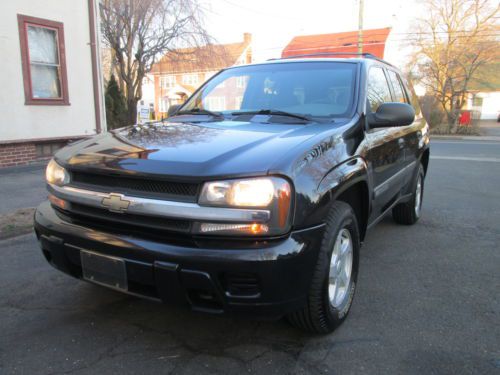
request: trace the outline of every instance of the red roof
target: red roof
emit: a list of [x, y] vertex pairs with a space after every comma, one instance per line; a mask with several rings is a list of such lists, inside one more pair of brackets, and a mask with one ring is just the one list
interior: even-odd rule
[[[288, 57], [296, 55], [332, 52], [357, 52], [358, 36], [358, 31], [350, 31], [348, 32], [314, 35], [298, 36], [294, 37], [288, 44], [282, 52], [282, 57]], [[384, 57], [385, 44], [391, 28], [384, 28], [382, 29], [377, 29], [363, 30], [363, 52], [372, 54], [380, 58]]]

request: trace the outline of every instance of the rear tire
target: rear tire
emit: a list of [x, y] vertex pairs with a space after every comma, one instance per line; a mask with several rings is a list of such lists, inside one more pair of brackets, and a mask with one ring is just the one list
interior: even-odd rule
[[412, 225], [416, 223], [419, 219], [421, 215], [421, 210], [423, 198], [424, 186], [424, 176], [425, 178], [424, 168], [420, 162], [416, 180], [415, 180], [411, 199], [407, 202], [398, 204], [393, 208], [392, 212], [393, 218], [397, 223], [407, 225]]
[[344, 202], [336, 201], [327, 216], [326, 226], [317, 262], [313, 275], [305, 307], [288, 315], [289, 322], [296, 327], [314, 333], [329, 333], [335, 330], [345, 319], [350, 309], [356, 288], [359, 263], [360, 238], [356, 216], [351, 206]]

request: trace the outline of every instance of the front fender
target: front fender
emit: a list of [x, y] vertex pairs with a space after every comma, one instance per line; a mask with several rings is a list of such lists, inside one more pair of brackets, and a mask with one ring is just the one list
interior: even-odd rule
[[320, 181], [316, 189], [316, 202], [310, 205], [308, 211], [304, 216], [300, 226], [306, 227], [324, 223], [332, 203], [336, 198], [350, 187], [360, 182], [365, 182], [370, 190], [368, 175], [368, 169], [365, 160], [360, 157], [354, 157], [336, 166], [327, 173]]
[[360, 157], [354, 157], [338, 165], [327, 173], [321, 181], [318, 187], [318, 193], [322, 198], [326, 195], [331, 195], [330, 199], [333, 200], [344, 191], [353, 185], [361, 181], [364, 181], [368, 183], [368, 168], [364, 159]]

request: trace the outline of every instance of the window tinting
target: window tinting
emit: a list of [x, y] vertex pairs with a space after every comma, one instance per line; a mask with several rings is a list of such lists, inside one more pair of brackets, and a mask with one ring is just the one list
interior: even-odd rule
[[381, 104], [392, 101], [389, 86], [382, 68], [374, 67], [369, 70], [367, 96], [372, 113], [376, 111]]
[[388, 75], [392, 85], [394, 93], [394, 101], [396, 102], [407, 103], [407, 100], [402, 87], [401, 84], [400, 80], [398, 79], [398, 75], [394, 71], [388, 70]]
[[217, 75], [205, 85], [201, 89], [185, 106], [183, 110], [198, 108], [224, 111], [232, 113], [239, 111], [277, 110], [316, 117], [332, 117], [347, 116], [353, 106], [354, 92], [356, 85], [356, 64], [339, 62], [302, 62], [296, 63], [266, 64], [231, 68]]
[[421, 114], [421, 109], [419, 103], [419, 99], [415, 92], [413, 88], [409, 83], [404, 77], [401, 77], [402, 81], [407, 93], [409, 94], [410, 103], [414, 109], [417, 116]]

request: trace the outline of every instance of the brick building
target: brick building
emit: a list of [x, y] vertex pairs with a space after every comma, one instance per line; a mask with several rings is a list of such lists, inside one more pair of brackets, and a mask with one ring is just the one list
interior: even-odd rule
[[[238, 43], [202, 46], [197, 48], [188, 48], [175, 50], [164, 55], [161, 60], [152, 67], [150, 74], [153, 78], [155, 90], [155, 111], [158, 118], [165, 116], [170, 105], [182, 103], [204, 82], [220, 70], [229, 66], [251, 63], [252, 59], [251, 42], [251, 34], [245, 33], [242, 42]], [[222, 108], [224, 103], [214, 103], [210, 106], [214, 108]]]
[[31, 0], [19, 0], [15, 1], [1, 1], [0, 6], [0, 54], [2, 58], [2, 90], [0, 94], [0, 167], [20, 165], [47, 158], [69, 141], [96, 134], [105, 128], [104, 107], [99, 59], [97, 8], [97, 0], [54, 0], [41, 3]]

